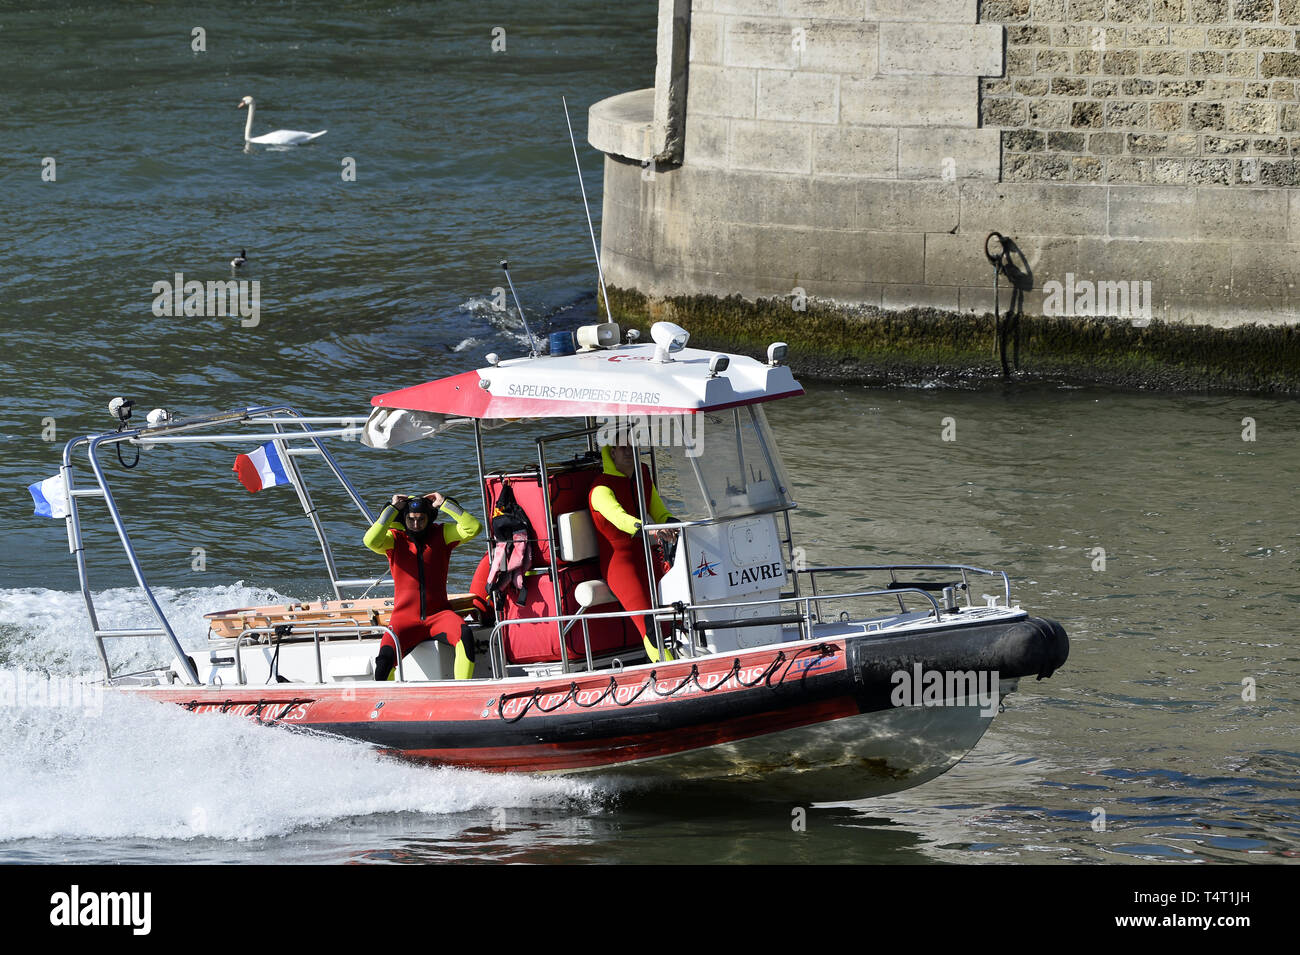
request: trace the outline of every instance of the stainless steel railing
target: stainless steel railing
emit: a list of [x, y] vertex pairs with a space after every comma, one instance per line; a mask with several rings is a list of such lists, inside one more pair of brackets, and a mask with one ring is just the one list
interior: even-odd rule
[[[505, 649], [505, 630], [519, 625], [558, 623], [565, 635], [579, 622], [583, 627], [585, 657], [588, 671], [594, 669], [588, 621], [643, 616], [654, 620], [661, 657], [664, 649], [660, 622], [684, 616], [688, 619], [687, 631], [690, 637], [684, 648], [688, 658], [699, 655], [695, 634], [709, 630], [740, 629], [751, 626], [791, 625], [798, 626], [801, 640], [814, 640], [813, 625], [821, 621], [820, 607], [814, 612], [813, 603], [874, 597], [894, 597], [913, 592], [931, 604], [928, 613], [938, 620], [943, 609], [933, 595], [920, 588], [903, 587], [834, 594], [811, 594], [756, 600], [662, 608], [655, 610], [624, 611], [521, 618], [497, 621], [489, 637], [489, 654], [495, 680], [503, 678], [509, 665]], [[711, 620], [696, 619], [699, 614], [720, 610], [768, 606], [780, 607], [789, 603], [803, 609], [798, 615], [781, 615], [776, 618]], [[568, 672], [569, 653], [566, 639], [561, 638], [560, 647], [562, 670]]]
[[[324, 684], [321, 636], [331, 637], [340, 636], [355, 636], [359, 641], [367, 636], [393, 636], [395, 645], [400, 647], [391, 628], [387, 626], [365, 625], [305, 628], [296, 631], [299, 636], [311, 635], [315, 652], [317, 683]], [[292, 629], [286, 634], [281, 629], [291, 624], [265, 627], [249, 628], [243, 631], [236, 637], [234, 646], [236, 674], [238, 678], [238, 685], [247, 685], [247, 677], [243, 667], [241, 650], [246, 640], [264, 635], [293, 636], [296, 632]], [[405, 682], [403, 655], [398, 652], [397, 668], [397, 682]], [[256, 639], [257, 645], [262, 645], [262, 640]]]
[[[205, 442], [246, 444], [271, 439], [285, 454], [286, 465], [304, 510], [317, 533], [335, 595], [341, 597], [340, 586], [345, 583], [337, 573], [329, 543], [293, 456], [301, 452], [319, 455], [368, 521], [375, 518], [319, 439], [330, 436], [349, 436], [360, 432], [359, 418], [306, 418], [287, 405], [255, 407], [186, 419], [154, 427], [139, 427], [77, 437], [65, 443], [60, 471], [68, 496], [69, 511], [66, 521], [70, 551], [76, 560], [79, 582], [107, 685], [115, 679], [103, 639], [118, 637], [163, 637], [171, 646], [189, 683], [199, 683], [176, 634], [151, 589], [96, 452], [102, 447], [127, 443], [139, 446]], [[159, 626], [127, 630], [101, 627], [89, 581], [79, 502], [90, 497], [103, 498], [131, 570]], [[84, 444], [96, 488], [76, 488], [73, 464], [73, 453]], [[259, 434], [242, 433], [194, 435], [187, 432], [229, 424], [270, 424], [274, 432]], [[326, 421], [348, 425], [338, 429], [314, 430], [310, 425]], [[290, 441], [307, 442], [308, 448], [288, 447]], [[302, 431], [285, 431], [285, 425], [298, 425]]]
[[[1005, 606], [1011, 606], [1009, 579], [1006, 572], [967, 565], [953, 564], [888, 564], [884, 565], [860, 565], [817, 567], [792, 567], [794, 575], [808, 574], [812, 595], [820, 597], [817, 574], [838, 574], [872, 572], [876, 573], [889, 572], [891, 585], [889, 590], [900, 594], [909, 590], [940, 590], [955, 583], [932, 582], [898, 581], [897, 572], [902, 571], [940, 572], [951, 571], [960, 571], [960, 584], [956, 587], [964, 593], [967, 607], [973, 607], [968, 574], [977, 574], [1002, 578]], [[900, 612], [905, 610], [901, 597], [899, 599]]]

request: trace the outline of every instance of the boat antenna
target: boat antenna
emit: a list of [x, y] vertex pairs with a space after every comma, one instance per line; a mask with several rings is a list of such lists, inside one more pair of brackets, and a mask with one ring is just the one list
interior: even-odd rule
[[605, 304], [608, 321], [613, 322], [609, 299], [597, 244], [582, 176], [582, 171], [576, 148], [576, 142], [573, 131], [566, 98], [562, 96], [563, 104], [580, 185], [589, 231], [593, 246], [601, 289]]
[[521, 305], [520, 304], [511, 279], [508, 267], [508, 260], [502, 260], [500, 264], [504, 272], [518, 311], [528, 336], [530, 348], [530, 357], [534, 358], [538, 356], [538, 349], [525, 315]]

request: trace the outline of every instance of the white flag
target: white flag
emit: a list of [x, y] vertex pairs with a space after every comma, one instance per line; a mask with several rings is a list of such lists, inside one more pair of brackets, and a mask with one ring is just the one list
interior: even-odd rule
[[69, 508], [65, 485], [61, 474], [27, 486], [35, 502], [35, 515], [53, 518], [63, 518], [68, 516]]

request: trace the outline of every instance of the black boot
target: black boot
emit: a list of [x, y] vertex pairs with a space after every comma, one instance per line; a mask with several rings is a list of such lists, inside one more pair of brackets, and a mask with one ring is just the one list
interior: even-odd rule
[[381, 647], [375, 662], [375, 673], [374, 680], [379, 681], [386, 681], [396, 664], [396, 654], [393, 647], [385, 645]]

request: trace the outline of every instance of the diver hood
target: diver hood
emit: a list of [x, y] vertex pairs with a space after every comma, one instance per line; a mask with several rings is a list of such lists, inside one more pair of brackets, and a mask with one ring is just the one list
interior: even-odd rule
[[[439, 508], [425, 498], [419, 497], [409, 499], [403, 513], [403, 529], [406, 534], [418, 543], [422, 543], [429, 531], [433, 527], [439, 513]], [[423, 529], [419, 531], [412, 531], [406, 523], [406, 517], [411, 514], [423, 514], [427, 516], [427, 520]]]

